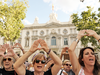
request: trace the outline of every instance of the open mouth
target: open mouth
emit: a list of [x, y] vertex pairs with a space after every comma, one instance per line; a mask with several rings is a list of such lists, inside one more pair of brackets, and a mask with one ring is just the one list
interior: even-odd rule
[[93, 59], [89, 59], [89, 61], [95, 61]]
[[37, 66], [37, 68], [41, 69], [43, 67], [41, 66]]
[[9, 66], [8, 62], [7, 64], [6, 62], [5, 66]]

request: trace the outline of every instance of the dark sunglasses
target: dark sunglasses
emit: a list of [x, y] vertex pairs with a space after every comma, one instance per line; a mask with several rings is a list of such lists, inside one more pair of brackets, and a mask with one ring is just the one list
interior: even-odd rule
[[42, 60], [37, 60], [34, 62], [39, 63], [41, 61], [42, 64], [45, 64], [47, 62], [44, 60], [40, 61]]
[[71, 66], [71, 64], [64, 64], [67, 66]]
[[7, 61], [5, 60], [11, 61], [13, 59], [9, 58], [4, 58], [3, 61]]

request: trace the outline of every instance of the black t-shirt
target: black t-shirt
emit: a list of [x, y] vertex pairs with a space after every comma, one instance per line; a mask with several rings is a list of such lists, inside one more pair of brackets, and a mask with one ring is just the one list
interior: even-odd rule
[[[26, 70], [26, 75], [34, 75], [34, 71], [32, 71]], [[50, 68], [48, 71], [44, 72], [44, 75], [52, 75], [51, 70]]]
[[0, 67], [0, 75], [18, 75], [14, 70], [12, 71], [7, 71], [3, 68], [2, 70]]

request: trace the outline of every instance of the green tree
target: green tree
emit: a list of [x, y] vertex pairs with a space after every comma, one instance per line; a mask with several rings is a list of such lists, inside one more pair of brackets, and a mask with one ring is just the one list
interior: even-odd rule
[[19, 38], [21, 30], [25, 27], [24, 26], [22, 22], [22, 20], [26, 17], [26, 13], [28, 5], [27, 3], [29, 3], [25, 0], [5, 0], [4, 2], [0, 1], [0, 33], [1, 37], [4, 37], [6, 41], [14, 41]]
[[[77, 13], [75, 13], [71, 16], [73, 20], [72, 21], [72, 22], [76, 27], [78, 31], [86, 29], [90, 29], [95, 31], [99, 34], [100, 34], [100, 8], [98, 8], [98, 11], [99, 13], [95, 13], [97, 12], [92, 10], [94, 9], [89, 6], [87, 6], [87, 9], [89, 10], [81, 12], [81, 15], [80, 15]], [[96, 38], [84, 36], [81, 40], [82, 44], [84, 47], [88, 46], [88, 43], [92, 43], [90, 44], [96, 48], [98, 47], [98, 43], [97, 40], [94, 39]]]

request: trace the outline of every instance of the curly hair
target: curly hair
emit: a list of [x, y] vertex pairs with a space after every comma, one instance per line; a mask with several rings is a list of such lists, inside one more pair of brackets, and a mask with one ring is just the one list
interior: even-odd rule
[[[83, 56], [83, 54], [84, 50], [89, 49], [91, 49], [94, 53], [94, 49], [90, 47], [84, 47], [86, 48], [82, 48], [80, 51], [79, 55], [79, 59], [78, 60], [81, 66], [85, 67], [83, 60], [82, 62]], [[95, 55], [95, 62], [94, 66], [93, 75], [99, 75], [100, 69], [100, 65], [97, 60]]]

